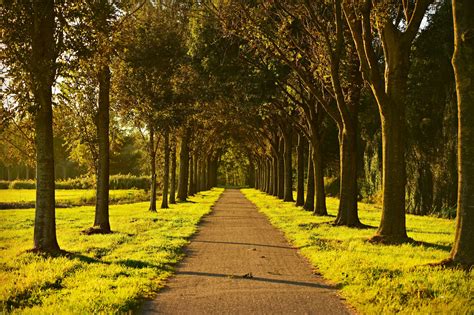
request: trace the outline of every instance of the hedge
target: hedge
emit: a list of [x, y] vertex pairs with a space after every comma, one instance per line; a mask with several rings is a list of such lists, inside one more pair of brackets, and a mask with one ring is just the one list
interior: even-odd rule
[[[110, 176], [110, 189], [141, 189], [148, 190], [150, 186], [150, 181], [149, 177], [142, 176], [122, 175], [116, 175]], [[72, 179], [56, 181], [56, 189], [95, 189], [95, 179], [92, 177], [81, 177]], [[6, 181], [0, 181], [0, 189], [36, 189], [36, 184], [34, 180], [15, 180], [10, 182]]]

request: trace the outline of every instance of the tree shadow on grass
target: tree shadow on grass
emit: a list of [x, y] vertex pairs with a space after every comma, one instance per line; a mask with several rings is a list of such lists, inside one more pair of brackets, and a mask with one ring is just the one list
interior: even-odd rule
[[451, 251], [451, 247], [453, 246], [437, 244], [421, 241], [414, 241], [410, 243], [417, 246], [423, 246], [423, 247], [435, 249], [444, 251], [449, 252]]

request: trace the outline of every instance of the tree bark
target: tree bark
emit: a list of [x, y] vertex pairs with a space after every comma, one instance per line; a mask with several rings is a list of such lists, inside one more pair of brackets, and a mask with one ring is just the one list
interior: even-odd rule
[[110, 233], [111, 231], [109, 220], [109, 173], [110, 163], [109, 152], [110, 148], [109, 139], [109, 128], [110, 88], [110, 80], [111, 76], [109, 66], [107, 65], [103, 65], [99, 73], [99, 93], [97, 121], [97, 133], [99, 153], [98, 156], [97, 182], [96, 203], [94, 226], [100, 233]]
[[172, 204], [176, 204], [176, 143], [175, 138], [174, 136], [172, 141], [171, 148], [171, 173], [169, 203]]
[[36, 194], [34, 240], [34, 251], [54, 253], [60, 251], [56, 235], [55, 212], [55, 185], [53, 141], [52, 87], [55, 74], [55, 52], [54, 31], [55, 27], [54, 16], [54, 0], [34, 0], [33, 5], [32, 63], [31, 77], [34, 84], [33, 93], [37, 109], [35, 113], [36, 175]]
[[189, 166], [189, 186], [188, 188], [189, 196], [194, 196], [195, 192], [194, 185], [194, 156], [192, 155], [190, 155]]
[[156, 212], [156, 196], [157, 192], [156, 173], [156, 158], [155, 141], [154, 137], [155, 133], [154, 126], [153, 128], [152, 123], [150, 120], [149, 125], [149, 147], [148, 152], [149, 150], [150, 173], [150, 200], [149, 211]]
[[278, 184], [277, 197], [280, 199], [284, 199], [284, 193], [285, 177], [284, 156], [284, 141], [283, 137], [281, 137], [279, 142], [278, 151], [278, 171], [277, 178]]
[[274, 181], [276, 181], [276, 179], [274, 178], [272, 179], [271, 175], [272, 168], [272, 164], [270, 159], [267, 159], [266, 164], [266, 192], [268, 193], [270, 192], [270, 188], [272, 184], [272, 180]]
[[169, 136], [169, 131], [167, 128], [164, 133], [164, 161], [163, 182], [163, 187], [161, 209], [169, 208], [168, 204], [169, 182], [170, 173], [169, 170], [170, 155]]
[[197, 155], [195, 154], [193, 159], [194, 165], [193, 188], [193, 192], [196, 193], [199, 191], [198, 188], [198, 183], [199, 179], [198, 174], [198, 159], [199, 159]]
[[306, 196], [306, 200], [303, 207], [306, 210], [310, 211], [314, 211], [314, 203], [315, 191], [314, 178], [315, 180], [314, 173], [314, 165], [312, 157], [312, 146], [311, 144], [309, 145], [308, 158], [307, 157], [308, 164], [307, 183]]
[[304, 204], [304, 172], [305, 168], [304, 163], [304, 154], [306, 142], [305, 142], [304, 138], [305, 137], [298, 133], [297, 159], [297, 191], [296, 206], [303, 206]]
[[339, 134], [340, 152], [340, 198], [338, 214], [334, 224], [339, 225], [343, 225], [351, 227], [360, 227], [361, 223], [358, 216], [357, 197], [358, 192], [357, 187], [357, 133], [352, 130], [343, 129]]
[[469, 268], [474, 265], [474, 95], [473, 91], [474, 87], [474, 20], [471, 15], [474, 10], [474, 2], [469, 0], [452, 0], [454, 28], [455, 49], [452, 61], [455, 74], [458, 106], [458, 189], [457, 212], [455, 239], [451, 253], [451, 258], [453, 262]]
[[321, 216], [327, 215], [326, 201], [325, 197], [324, 178], [324, 170], [323, 157], [320, 140], [316, 140], [314, 144], [312, 153], [314, 170], [314, 175], [315, 181], [314, 179], [315, 189], [315, 203], [314, 214]]
[[293, 195], [293, 177], [292, 160], [292, 156], [293, 140], [292, 142], [293, 134], [291, 128], [288, 128], [287, 132], [285, 132], [284, 137], [284, 202], [294, 202]]
[[187, 200], [188, 192], [188, 181], [189, 173], [188, 175], [189, 167], [189, 142], [190, 132], [189, 128], [185, 128], [181, 141], [180, 152], [180, 167], [179, 174], [178, 193], [177, 197], [179, 201], [184, 202]]

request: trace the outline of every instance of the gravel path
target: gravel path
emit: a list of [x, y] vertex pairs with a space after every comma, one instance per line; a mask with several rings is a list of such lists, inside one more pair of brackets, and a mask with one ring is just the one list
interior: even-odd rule
[[226, 190], [214, 207], [212, 213], [204, 218], [196, 235], [186, 250], [187, 258], [178, 266], [176, 276], [170, 279], [166, 288], [160, 292], [155, 300], [145, 302], [140, 310], [142, 314], [322, 314], [348, 314], [352, 313], [337, 294], [337, 290], [314, 273], [309, 263], [292, 248], [284, 238], [282, 233], [273, 227], [264, 215], [258, 212], [256, 207], [238, 190]]

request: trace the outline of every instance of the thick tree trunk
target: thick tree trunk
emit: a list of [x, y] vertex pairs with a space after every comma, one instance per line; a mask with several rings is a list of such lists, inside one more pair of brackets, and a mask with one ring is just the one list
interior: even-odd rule
[[292, 157], [293, 142], [292, 139], [293, 138], [293, 134], [290, 128], [285, 134], [284, 137], [284, 201], [289, 202], [294, 202], [293, 195], [293, 180]]
[[305, 150], [306, 142], [304, 138], [305, 137], [298, 133], [297, 159], [297, 191], [296, 206], [303, 206], [304, 204], [304, 173], [305, 167], [304, 162], [304, 154]]
[[325, 196], [324, 179], [324, 171], [323, 156], [321, 147], [321, 143], [319, 141], [315, 141], [315, 145], [313, 145], [312, 158], [313, 158], [315, 191], [315, 203], [314, 214], [321, 216], [329, 214], [327, 212]]
[[361, 223], [358, 216], [357, 197], [358, 192], [357, 187], [357, 133], [352, 130], [344, 130], [339, 134], [340, 152], [340, 200], [338, 214], [335, 223], [337, 225], [343, 225], [353, 227], [360, 227]]
[[110, 165], [109, 152], [110, 148], [109, 141], [109, 123], [110, 93], [110, 70], [108, 65], [102, 67], [99, 74], [99, 93], [97, 121], [97, 133], [99, 153], [98, 156], [97, 182], [96, 203], [94, 226], [100, 233], [110, 233], [111, 231], [109, 220], [109, 169]]
[[34, 251], [55, 253], [60, 251], [56, 236], [55, 213], [55, 186], [53, 140], [52, 86], [55, 74], [54, 29], [54, 0], [37, 0], [33, 2], [33, 14], [32, 58], [33, 67], [31, 75], [33, 80], [36, 84], [33, 92], [37, 109], [35, 115], [36, 172], [36, 195], [34, 237]]
[[474, 2], [470, 0], [453, 0], [453, 10], [455, 49], [452, 61], [455, 74], [458, 105], [458, 189], [457, 212], [455, 239], [451, 253], [451, 258], [456, 264], [460, 264], [468, 268], [474, 266], [474, 95], [473, 91], [474, 87], [474, 20], [472, 16], [474, 9]]
[[193, 155], [190, 155], [189, 166], [189, 185], [188, 190], [189, 196], [194, 196], [195, 192], [194, 185], [194, 159]]
[[181, 141], [180, 150], [180, 168], [179, 172], [178, 193], [177, 197], [181, 202], [185, 202], [187, 200], [188, 192], [188, 179], [189, 175], [188, 173], [189, 167], [188, 162], [189, 164], [189, 142], [190, 132], [189, 128], [185, 128]]
[[168, 203], [169, 181], [169, 168], [170, 156], [169, 135], [169, 130], [167, 129], [164, 133], [164, 161], [163, 182], [163, 186], [161, 209], [169, 208]]
[[315, 189], [314, 178], [315, 180], [314, 173], [314, 165], [312, 157], [312, 146], [310, 143], [309, 147], [308, 156], [307, 162], [308, 161], [307, 185], [306, 194], [306, 200], [303, 207], [306, 210], [310, 211], [314, 211], [314, 205]]
[[247, 184], [249, 188], [254, 188], [256, 187], [255, 183], [256, 177], [255, 165], [254, 161], [252, 157], [249, 157], [248, 178], [248, 182]]
[[171, 147], [171, 175], [170, 190], [169, 203], [172, 204], [176, 204], [176, 142], [174, 136], [173, 139]]
[[156, 212], [156, 196], [157, 192], [156, 173], [156, 160], [155, 141], [154, 137], [155, 133], [154, 126], [153, 128], [151, 121], [149, 124], [149, 147], [148, 152], [149, 150], [150, 173], [150, 200], [149, 211]]
[[375, 242], [390, 243], [396, 243], [408, 241], [409, 239], [406, 232], [405, 205], [406, 166], [404, 152], [405, 154], [405, 123], [404, 106], [398, 107], [393, 105], [386, 108], [387, 112], [385, 115], [381, 115], [382, 125], [382, 146], [383, 158], [382, 169], [383, 177], [382, 181], [383, 195], [383, 204], [381, 221], [376, 234], [371, 240]]

